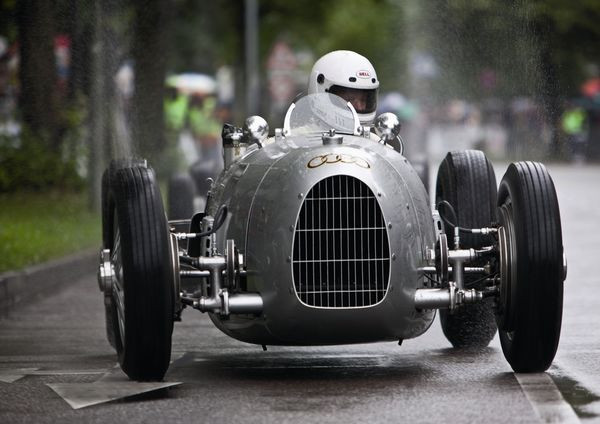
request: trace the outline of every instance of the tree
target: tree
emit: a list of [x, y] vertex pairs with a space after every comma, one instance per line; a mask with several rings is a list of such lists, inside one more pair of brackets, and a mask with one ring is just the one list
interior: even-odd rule
[[[563, 99], [581, 95], [579, 88], [586, 78], [593, 75], [585, 75], [586, 65], [600, 66], [600, 8], [600, 2], [587, 0], [578, 2], [572, 2], [565, 0], [537, 0], [531, 6], [531, 18], [540, 42], [541, 67], [543, 76], [542, 95], [548, 120], [557, 128], [560, 126], [559, 122], [563, 109]], [[550, 155], [557, 156], [561, 155], [561, 140], [559, 131], [554, 131], [552, 139]]]
[[56, 79], [54, 49], [54, 36], [52, 3], [47, 1], [21, 0], [18, 4], [17, 16], [19, 32], [20, 60], [20, 106], [23, 122], [35, 137], [48, 139], [50, 151], [55, 150], [60, 146], [60, 107], [56, 89]]
[[311, 51], [317, 57], [334, 50], [353, 50], [365, 56], [373, 63], [384, 89], [399, 89], [407, 81], [403, 78], [404, 61], [405, 57], [402, 51], [404, 44], [404, 34], [402, 30], [403, 7], [389, 0], [347, 0], [342, 3], [334, 0], [325, 0], [311, 4], [308, 8], [305, 3], [280, 0], [266, 0], [260, 2], [261, 28], [261, 52], [264, 57], [278, 38], [285, 38], [294, 48]]
[[152, 162], [159, 157], [165, 146], [165, 133], [163, 102], [166, 71], [166, 57], [169, 49], [167, 38], [170, 2], [161, 0], [150, 0], [143, 2], [134, 2], [134, 29], [132, 45], [132, 54], [135, 70], [135, 86], [133, 98], [132, 117], [132, 127], [134, 141], [142, 152], [149, 157]]
[[[484, 97], [498, 97], [507, 100], [519, 96], [524, 96], [535, 99], [543, 108], [543, 120], [556, 128], [562, 112], [563, 99], [579, 95], [579, 88], [585, 77], [586, 65], [592, 64], [599, 65], [600, 49], [600, 3], [592, 0], [574, 2], [567, 0], [509, 0], [502, 2], [490, 0], [458, 0], [451, 2], [444, 0], [432, 0], [418, 3], [418, 22], [422, 47], [433, 53], [441, 70], [439, 77], [432, 85], [433, 93], [439, 98], [455, 97], [478, 100]], [[482, 87], [481, 77], [486, 70], [491, 70], [496, 78], [493, 88]], [[556, 130], [552, 134], [550, 154], [557, 155], [560, 150], [560, 131]]]

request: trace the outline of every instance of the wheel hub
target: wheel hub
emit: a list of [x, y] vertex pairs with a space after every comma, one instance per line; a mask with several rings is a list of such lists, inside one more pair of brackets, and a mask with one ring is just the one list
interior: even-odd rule
[[508, 331], [512, 328], [514, 321], [514, 293], [516, 281], [516, 249], [513, 218], [512, 207], [512, 203], [506, 203], [500, 207], [499, 211], [500, 219], [500, 226], [498, 230], [500, 261], [500, 295], [497, 301], [497, 308], [496, 312], [498, 327], [503, 330]]
[[103, 249], [100, 253], [100, 264], [97, 277], [100, 291], [104, 292], [106, 294], [110, 294], [112, 291], [112, 287], [115, 276], [114, 266], [111, 262], [111, 253], [109, 249]]

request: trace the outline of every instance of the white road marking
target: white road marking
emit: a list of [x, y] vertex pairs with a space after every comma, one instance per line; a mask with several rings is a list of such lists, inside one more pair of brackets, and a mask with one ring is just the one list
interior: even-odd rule
[[[586, 362], [579, 363], [575, 360], [563, 356], [559, 358], [551, 369], [553, 371], [557, 371], [558, 374], [564, 375], [569, 377], [580, 385], [586, 388], [590, 392], [600, 396], [600, 375], [596, 372], [590, 372], [590, 370], [586, 368]], [[594, 351], [591, 355], [598, 355]]]
[[[581, 387], [591, 394], [596, 396], [600, 396], [600, 375], [596, 372], [590, 372], [589, 366], [586, 361], [576, 361], [571, 357], [561, 356], [550, 369], [551, 374], [555, 374], [559, 377], [566, 377], [575, 382], [577, 386]], [[595, 417], [600, 417], [600, 401], [595, 400], [583, 405], [579, 405], [578, 409]], [[592, 357], [596, 357], [598, 352], [582, 351], [577, 352], [587, 354]]]
[[35, 376], [50, 376], [73, 375], [81, 375], [102, 374], [106, 371], [97, 369], [85, 370], [41, 370], [38, 368], [19, 368], [15, 369], [0, 369], [0, 382], [12, 383], [26, 376], [32, 375]]
[[117, 364], [104, 373], [99, 379], [94, 382], [96, 383], [100, 382], [115, 381], [122, 381], [127, 378], [126, 376], [121, 369], [118, 363]]
[[74, 409], [78, 409], [123, 398], [177, 385], [181, 384], [180, 382], [144, 383], [135, 382], [127, 380], [116, 382], [72, 383], [46, 384], [54, 391]]
[[73, 375], [84, 375], [103, 374], [106, 370], [100, 370], [97, 369], [93, 370], [40, 370], [34, 371], [27, 373], [27, 375], [46, 376], [50, 376]]
[[547, 423], [579, 423], [581, 422], [571, 406], [567, 403], [549, 375], [545, 373], [527, 374], [514, 373], [515, 377], [533, 408], [542, 422]]
[[92, 383], [74, 383], [46, 384], [51, 388], [69, 404], [74, 409], [78, 409], [107, 402], [182, 384], [181, 382], [154, 382], [142, 383], [129, 380], [126, 374], [121, 370], [120, 366], [117, 364], [107, 371], [102, 371], [102, 376], [96, 381]]
[[0, 381], [6, 383], [12, 383], [39, 369], [37, 368], [19, 368], [17, 369], [0, 369]]
[[[46, 384], [67, 402], [73, 409], [77, 409], [161, 389], [181, 384], [181, 382], [157, 382], [141, 383], [130, 381], [117, 364], [108, 370], [104, 369], [74, 370], [41, 370], [37, 368], [24, 368], [0, 369], [0, 382], [12, 383], [28, 375], [43, 376], [84, 375], [103, 374], [98, 380], [92, 383], [66, 383]], [[180, 354], [174, 360], [180, 359]]]

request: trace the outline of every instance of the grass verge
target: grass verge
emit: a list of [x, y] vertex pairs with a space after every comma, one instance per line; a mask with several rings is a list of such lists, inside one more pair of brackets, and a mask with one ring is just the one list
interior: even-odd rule
[[92, 213], [87, 208], [87, 197], [85, 193], [69, 193], [54, 192], [50, 193], [28, 193], [0, 194], [0, 273], [10, 270], [15, 270], [34, 264], [61, 257], [81, 250], [100, 245], [101, 235], [101, 223], [99, 214]]

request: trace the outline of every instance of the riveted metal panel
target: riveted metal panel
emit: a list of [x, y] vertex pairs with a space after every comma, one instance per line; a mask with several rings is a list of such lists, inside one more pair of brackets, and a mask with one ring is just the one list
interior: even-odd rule
[[[434, 312], [419, 312], [414, 307], [414, 291], [423, 286], [423, 277], [416, 269], [423, 264], [425, 248], [433, 245], [433, 223], [427, 194], [418, 176], [405, 158], [387, 147], [365, 138], [345, 136], [342, 145], [324, 145], [316, 138], [291, 137], [250, 153], [218, 180], [222, 186], [208, 206], [214, 210], [221, 203], [226, 202], [232, 215], [227, 227], [218, 234], [221, 245], [228, 238], [234, 238], [238, 246], [245, 246], [247, 270], [247, 290], [260, 293], [264, 303], [264, 313], [259, 317], [235, 316], [225, 321], [213, 315], [212, 319], [221, 330], [233, 337], [253, 343], [296, 345], [354, 343], [416, 337], [430, 327]], [[309, 191], [320, 181], [340, 176], [352, 177], [364, 184], [377, 199], [388, 236], [390, 260], [388, 293], [382, 301], [366, 308], [314, 308], [300, 301], [295, 291], [292, 267], [294, 240], [298, 218]], [[242, 176], [236, 177], [240, 167], [246, 167]]]

